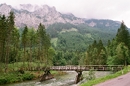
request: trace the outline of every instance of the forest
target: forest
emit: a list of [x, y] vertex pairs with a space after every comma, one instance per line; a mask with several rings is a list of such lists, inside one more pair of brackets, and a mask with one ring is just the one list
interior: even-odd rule
[[123, 21], [122, 21], [121, 25], [117, 32], [116, 36], [111, 40], [108, 40], [108, 42], [107, 46], [104, 46], [101, 39], [98, 43], [96, 40], [90, 45], [89, 46], [88, 51], [87, 49], [86, 60], [86, 64], [97, 64], [95, 65], [99, 64], [98, 65], [102, 64], [107, 65], [126, 65], [130, 64], [130, 38], [129, 32], [126, 26]]
[[15, 24], [14, 19], [15, 17], [13, 12], [10, 12], [10, 15], [7, 17], [4, 16], [6, 15], [1, 15], [0, 18], [0, 64], [2, 65], [0, 69], [0, 71], [4, 71], [2, 69], [4, 68], [6, 73], [8, 66], [8, 65], [13, 63], [20, 62], [23, 64], [23, 67], [27, 62], [29, 66], [30, 61], [31, 62], [44, 63], [44, 65], [52, 65], [52, 59], [54, 52], [53, 48], [51, 46], [50, 40], [50, 36], [46, 33], [44, 25], [40, 24], [39, 25], [37, 30], [33, 29], [29, 29], [26, 25], [24, 28], [21, 34], [20, 31], [14, 24]]
[[103, 29], [105, 27], [96, 28], [90, 27], [86, 25], [79, 25], [65, 24], [59, 23], [61, 24], [55, 24], [51, 25], [46, 29], [44, 25], [40, 23], [37, 29], [35, 28], [28, 28], [30, 27], [26, 26], [23, 28], [19, 28], [15, 26], [15, 17], [13, 12], [10, 12], [9, 15], [10, 16], [0, 15], [0, 70], [0, 84], [4, 84], [18, 82], [20, 81], [31, 80], [39, 77], [40, 72], [38, 71], [34, 72], [24, 71], [25, 68], [28, 69], [32, 67], [39, 67], [41, 66], [46, 67], [54, 65], [54, 66], [59, 65], [129, 65], [130, 63], [130, 37], [129, 30], [123, 21], [122, 21], [120, 26], [119, 28]]
[[43, 72], [39, 73], [41, 72], [38, 71], [34, 72], [25, 71], [24, 69], [26, 68], [27, 69], [34, 67], [33, 68], [42, 66], [44, 67], [53, 65], [52, 60], [54, 56], [55, 52], [53, 48], [52, 49], [50, 41], [50, 37], [46, 32], [45, 27], [44, 25], [40, 23], [37, 30], [30, 28], [27, 27], [29, 26], [25, 26], [22, 30], [17, 28], [14, 21], [15, 17], [13, 12], [10, 12], [9, 16], [1, 15], [0, 16], [0, 66], [0, 84], [4, 84], [18, 82], [35, 79], [39, 77], [41, 73], [43, 74]]
[[[52, 32], [50, 29], [46, 29], [44, 25], [40, 23], [37, 29], [35, 28], [28, 28], [28, 26], [23, 27], [25, 28], [19, 29], [17, 28], [14, 21], [15, 17], [13, 12], [10, 12], [9, 16], [1, 15], [0, 16], [0, 66], [0, 72], [7, 72], [10, 67], [9, 65], [12, 64], [16, 63], [20, 63], [22, 65], [19, 67], [24, 67], [27, 63], [28, 67], [32, 66], [29, 64], [34, 63], [37, 65], [43, 64], [44, 66], [59, 65], [126, 65], [130, 64], [130, 37], [128, 29], [126, 25], [122, 22], [119, 28], [115, 28], [116, 34], [115, 36], [113, 33], [113, 27], [111, 32], [109, 28], [110, 33], [105, 32], [102, 28], [98, 30], [96, 29], [92, 29], [92, 27], [89, 27], [85, 25], [81, 25], [77, 26], [69, 24], [65, 24], [67, 25], [65, 26], [67, 30], [63, 29], [57, 27], [57, 32], [56, 29], [52, 29]], [[62, 23], [61, 26], [58, 27], [63, 27]], [[53, 25], [49, 27], [53, 27], [55, 25]], [[73, 28], [69, 28], [73, 26]]]

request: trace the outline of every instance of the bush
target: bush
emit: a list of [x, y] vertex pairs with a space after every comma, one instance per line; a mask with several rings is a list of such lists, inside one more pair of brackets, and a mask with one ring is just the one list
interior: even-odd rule
[[0, 86], [2, 84], [6, 84], [7, 82], [7, 80], [3, 77], [1, 78], [0, 79]]
[[92, 70], [90, 70], [87, 77], [85, 78], [88, 80], [94, 80], [95, 78], [95, 72]]
[[25, 73], [27, 74], [23, 74], [22, 78], [23, 76], [23, 81], [27, 80], [31, 80], [35, 77], [34, 76], [33, 74]]

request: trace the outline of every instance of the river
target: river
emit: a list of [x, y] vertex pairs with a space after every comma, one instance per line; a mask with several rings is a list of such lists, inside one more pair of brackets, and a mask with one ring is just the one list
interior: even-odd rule
[[[50, 80], [45, 81], [41, 82], [39, 82], [39, 80], [28, 81], [24, 82], [11, 84], [3, 85], [1, 86], [78, 86], [82, 81], [78, 84], [75, 84], [75, 80], [77, 73], [73, 71], [68, 71], [66, 75], [58, 76]], [[110, 72], [106, 72], [105, 70], [105, 72], [101, 71], [96, 71], [95, 74], [96, 78], [104, 76], [110, 74]], [[83, 72], [83, 76], [85, 77], [88, 73], [89, 72]]]

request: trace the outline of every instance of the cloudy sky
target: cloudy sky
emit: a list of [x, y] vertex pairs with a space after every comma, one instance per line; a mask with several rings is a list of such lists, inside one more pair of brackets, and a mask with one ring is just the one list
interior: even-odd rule
[[90, 19], [90, 18], [103, 19], [110, 19], [120, 21], [124, 20], [123, 21], [125, 22], [126, 26], [130, 27], [130, 0], [0, 0], [0, 3], [6, 3], [10, 5], [15, 6], [21, 4], [33, 4], [42, 5], [46, 4], [52, 7], [53, 6], [55, 7], [57, 11], [64, 13], [72, 13], [76, 16], [78, 17]]

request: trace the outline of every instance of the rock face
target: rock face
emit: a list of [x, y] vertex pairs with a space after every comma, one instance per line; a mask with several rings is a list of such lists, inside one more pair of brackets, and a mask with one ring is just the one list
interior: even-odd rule
[[39, 24], [40, 23], [44, 24], [46, 26], [53, 25], [51, 24], [58, 23], [64, 23], [64, 24], [68, 23], [76, 25], [81, 24], [86, 24], [91, 27], [104, 28], [104, 27], [111, 28], [118, 28], [120, 24], [120, 22], [109, 20], [93, 19], [85, 19], [76, 17], [72, 14], [71, 13], [67, 14], [64, 14], [59, 12], [54, 8], [56, 7], [50, 7], [47, 5], [43, 5], [41, 6], [37, 5], [25, 4], [21, 4], [18, 6], [13, 7], [9, 5], [5, 4], [1, 4], [0, 7], [0, 14], [5, 14], [7, 16], [11, 10], [12, 11], [13, 11], [15, 15], [15, 25], [18, 27], [24, 27], [26, 24], [28, 27], [32, 27], [37, 28]]
[[57, 11], [56, 11], [55, 7], [50, 7], [47, 5], [37, 6], [39, 5], [23, 4], [18, 5], [20, 6], [14, 7], [13, 7], [9, 5], [5, 4], [1, 4], [0, 7], [0, 13], [3, 14], [8, 15], [9, 12], [12, 11], [15, 13], [15, 20], [16, 26], [21, 27], [22, 27], [26, 25], [29, 27], [33, 27], [38, 28], [36, 27], [40, 24], [39, 23], [45, 24], [43, 25], [47, 26], [54, 23], [64, 23], [79, 24], [84, 23], [84, 20], [80, 18], [75, 17], [73, 14], [63, 14]]
[[8, 13], [12, 10], [12, 7], [10, 5], [2, 4], [0, 6], [0, 14], [5, 14], [7, 17]]

